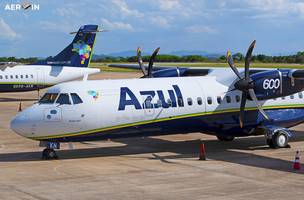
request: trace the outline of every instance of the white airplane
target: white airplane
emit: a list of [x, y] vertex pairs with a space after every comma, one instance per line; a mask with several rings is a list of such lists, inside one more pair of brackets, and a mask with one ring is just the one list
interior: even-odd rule
[[14, 63], [3, 63], [0, 66], [0, 92], [19, 92], [37, 90], [63, 82], [72, 80], [83, 77], [87, 75], [99, 73], [101, 70], [94, 68], [88, 68], [92, 54], [95, 41], [96, 33], [99, 32], [97, 25], [85, 25], [80, 28], [71, 44], [70, 44], [56, 56], [48, 58], [29, 65], [20, 65], [16, 63], [17, 65], [13, 66]]
[[150, 78], [151, 74], [139, 79], [77, 81], [59, 84], [48, 89], [44, 96], [37, 103], [18, 114], [11, 122], [11, 130], [27, 138], [40, 141], [40, 146], [46, 147], [42, 154], [45, 159], [58, 158], [54, 149], [59, 149], [61, 142], [73, 142], [99, 140], [114, 138], [197, 132], [202, 132], [216, 135], [221, 141], [230, 141], [237, 137], [265, 134], [268, 146], [275, 148], [288, 147], [288, 141], [292, 134], [288, 128], [304, 122], [303, 102], [304, 70], [275, 69], [271, 70], [250, 70], [249, 68], [254, 42], [250, 47], [246, 56], [245, 69], [239, 71], [234, 65], [230, 53], [227, 54], [228, 62], [233, 71], [226, 69], [209, 69], [206, 76], [184, 77]]

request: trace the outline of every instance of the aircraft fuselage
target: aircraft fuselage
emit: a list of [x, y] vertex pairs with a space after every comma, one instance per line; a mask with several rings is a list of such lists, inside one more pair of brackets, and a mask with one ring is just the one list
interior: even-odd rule
[[[240, 128], [239, 123], [240, 91], [236, 90], [230, 91], [233, 81], [229, 85], [218, 82], [214, 76], [205, 76], [201, 77], [188, 77], [166, 78], [109, 80], [73, 82], [60, 84], [51, 88], [46, 92], [57, 96], [52, 103], [38, 103], [18, 114], [11, 124], [12, 130], [30, 139], [61, 142], [95, 140], [135, 136], [159, 135], [164, 134], [187, 133], [197, 131], [218, 135], [245, 136], [254, 134], [257, 127], [270, 125], [284, 127], [291, 127], [304, 121], [304, 104], [302, 92], [281, 98], [259, 101], [272, 121], [267, 121], [263, 118], [252, 101], [248, 100], [246, 105], [245, 126]], [[69, 101], [58, 103], [61, 93], [68, 97]], [[81, 98], [81, 102], [73, 99], [74, 93]]]

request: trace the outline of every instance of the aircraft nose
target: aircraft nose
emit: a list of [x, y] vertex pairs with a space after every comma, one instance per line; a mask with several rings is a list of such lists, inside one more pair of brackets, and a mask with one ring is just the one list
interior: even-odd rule
[[19, 113], [16, 117], [11, 120], [10, 126], [13, 131], [18, 134], [22, 136], [26, 137], [27, 134], [30, 134], [30, 125], [29, 120], [26, 114], [24, 113]]

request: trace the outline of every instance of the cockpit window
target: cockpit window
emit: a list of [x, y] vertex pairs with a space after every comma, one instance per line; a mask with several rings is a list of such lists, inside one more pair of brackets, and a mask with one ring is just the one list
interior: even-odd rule
[[46, 93], [39, 101], [40, 104], [53, 104], [55, 101], [58, 95], [58, 93]]
[[65, 104], [71, 105], [69, 104], [71, 104], [70, 99], [68, 94], [64, 93], [63, 93], [61, 94], [60, 94], [56, 102], [57, 103], [62, 104], [60, 105]]
[[78, 96], [79, 95], [75, 93], [71, 93], [71, 97], [74, 104], [79, 104], [83, 103], [82, 99]]

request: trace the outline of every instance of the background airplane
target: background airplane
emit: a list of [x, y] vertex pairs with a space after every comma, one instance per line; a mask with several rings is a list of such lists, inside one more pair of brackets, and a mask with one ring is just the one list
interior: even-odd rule
[[20, 113], [10, 122], [12, 130], [25, 137], [40, 141], [40, 145], [46, 147], [42, 157], [48, 159], [57, 157], [55, 150], [60, 147], [60, 142], [71, 142], [97, 140], [113, 138], [196, 132], [202, 132], [216, 135], [219, 140], [230, 141], [237, 137], [243, 137], [253, 135], [264, 134], [268, 145], [273, 148], [282, 148], [288, 146], [288, 141], [292, 134], [288, 128], [304, 122], [303, 102], [304, 70], [297, 70], [281, 69], [250, 72], [249, 66], [252, 52], [255, 44], [255, 40], [250, 46], [246, 55], [245, 69], [241, 70], [236, 69], [230, 54], [227, 55], [228, 62], [232, 70], [224, 69], [211, 69], [206, 76], [184, 77], [154, 78], [131, 79], [115, 80], [80, 81], [59, 84], [49, 89], [39, 102]]
[[92, 74], [99, 73], [100, 69], [88, 68], [92, 54], [95, 42], [96, 34], [99, 30], [97, 25], [83, 25], [78, 31], [75, 37], [71, 43], [57, 55], [54, 57], [50, 57], [44, 60], [41, 60], [35, 63], [27, 65], [18, 64], [12, 67], [12, 63], [3, 63], [0, 67], [0, 92], [19, 92], [37, 90], [63, 82], [83, 77]]

